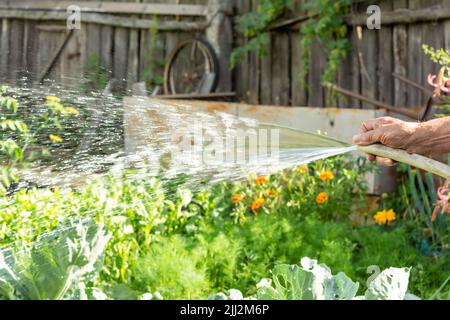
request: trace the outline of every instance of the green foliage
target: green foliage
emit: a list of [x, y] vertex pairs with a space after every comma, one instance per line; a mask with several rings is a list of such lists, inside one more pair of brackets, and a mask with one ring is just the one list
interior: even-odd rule
[[19, 300], [60, 300], [67, 296], [70, 291], [74, 291], [76, 286], [80, 287], [80, 283], [94, 280], [102, 266], [102, 254], [110, 236], [104, 231], [103, 227], [88, 221], [71, 221], [60, 226], [57, 231], [44, 236], [37, 241], [31, 244], [31, 248], [23, 247], [12, 252], [6, 251], [0, 252], [0, 299]]
[[[64, 189], [21, 190], [9, 197], [0, 197], [0, 248], [20, 248], [30, 246], [43, 235], [59, 229], [62, 222], [73, 217], [90, 218], [103, 225], [111, 237], [105, 248], [103, 267], [98, 277], [73, 293], [74, 297], [105, 298], [103, 291], [108, 298], [119, 299], [157, 298], [159, 291], [164, 298], [204, 298], [213, 293], [236, 287], [248, 296], [257, 294], [255, 285], [275, 265], [294, 262], [298, 257], [309, 256], [320, 260], [334, 270], [340, 270], [361, 283], [360, 290], [364, 290], [367, 266], [378, 265], [383, 268], [394, 266], [412, 266], [410, 291], [422, 297], [429, 297], [443, 284], [447, 275], [443, 271], [444, 259], [419, 256], [411, 242], [411, 230], [399, 219], [389, 228], [374, 226], [354, 226], [348, 218], [353, 206], [363, 201], [364, 187], [362, 176], [371, 167], [358, 161], [337, 157], [304, 167], [290, 169], [258, 180], [265, 183], [255, 184], [255, 176], [244, 182], [209, 185], [195, 193], [179, 185], [180, 181], [167, 180], [163, 182], [144, 173], [129, 171], [117, 176], [110, 176], [98, 181], [91, 181], [84, 187], [76, 190]], [[266, 201], [256, 212], [250, 208], [255, 197], [263, 197]], [[328, 202], [318, 204], [316, 197], [319, 192], [328, 192]], [[234, 204], [230, 198], [236, 193], [245, 193], [245, 197]]]
[[163, 85], [163, 77], [157, 73], [157, 68], [164, 67], [165, 63], [164, 59], [158, 57], [159, 51], [161, 50], [160, 46], [158, 42], [158, 19], [156, 15], [152, 19], [151, 25], [149, 30], [150, 38], [147, 55], [147, 66], [142, 70], [141, 80], [146, 82], [147, 87], [151, 88]]
[[302, 37], [301, 41], [302, 55], [300, 58], [303, 68], [299, 79], [303, 80], [307, 74], [310, 67], [311, 47], [315, 41], [319, 41], [322, 49], [327, 56], [328, 64], [322, 76], [322, 80], [326, 82], [333, 81], [337, 73], [339, 67], [342, 61], [347, 55], [351, 45], [347, 37], [348, 29], [343, 19], [344, 15], [349, 13], [352, 1], [348, 0], [310, 0], [305, 3], [304, 7], [308, 14], [311, 18], [302, 26], [301, 31]]
[[443, 66], [449, 66], [450, 64], [450, 53], [444, 49], [435, 49], [429, 45], [423, 44], [422, 47], [423, 50], [426, 55], [429, 56], [432, 62], [439, 64]]
[[332, 275], [330, 270], [326, 265], [317, 263], [317, 261], [305, 257], [301, 259], [301, 266], [284, 264], [275, 266], [272, 272], [273, 288], [269, 279], [263, 279], [258, 286], [257, 298], [260, 300], [346, 300], [354, 298], [358, 290], [359, 284], [354, 282], [343, 273]]
[[[416, 226], [413, 233], [415, 242], [422, 253], [429, 256], [446, 254], [450, 228], [447, 215], [438, 214], [433, 222], [432, 218], [434, 209], [437, 204], [437, 187], [436, 182], [432, 174], [428, 173], [422, 174], [420, 170], [416, 170], [406, 165], [401, 165], [398, 170], [405, 174], [401, 176], [398, 193], [400, 197], [396, 205], [398, 212], [403, 212], [406, 219], [411, 225]], [[441, 178], [439, 183], [444, 184]]]
[[270, 32], [267, 28], [281, 16], [292, 1], [290, 0], [260, 0], [256, 12], [250, 12], [242, 17], [239, 23], [239, 29], [249, 40], [244, 46], [237, 48], [232, 52], [231, 59], [231, 66], [235, 67], [247, 52], [254, 51], [261, 55], [266, 54], [266, 49], [270, 39]]
[[186, 242], [177, 237], [167, 238], [161, 243], [153, 246], [146, 255], [139, 259], [133, 268], [133, 272], [136, 286], [140, 292], [145, 292], [158, 291], [166, 299], [203, 299], [211, 289], [205, 266], [203, 262], [204, 257], [197, 251], [191, 251], [186, 246]]
[[[318, 161], [307, 166], [292, 168], [268, 177], [263, 184], [257, 185], [258, 177], [251, 176], [247, 182], [237, 183], [227, 183], [217, 186], [218, 190], [212, 190], [212, 197], [217, 192], [223, 193], [225, 197], [221, 199], [215, 205], [216, 210], [227, 211], [237, 221], [245, 221], [249, 214], [261, 212], [269, 213], [282, 211], [295, 212], [300, 212], [307, 215], [312, 215], [320, 219], [334, 219], [338, 220], [347, 218], [352, 211], [352, 207], [362, 203], [365, 190], [364, 174], [374, 168], [363, 159], [356, 160], [346, 157], [337, 157], [332, 161]], [[251, 210], [251, 203], [259, 198], [263, 198], [265, 202], [261, 209], [255, 212]], [[317, 203], [317, 196], [324, 191], [329, 200], [321, 204]], [[240, 195], [243, 199], [234, 204], [230, 200], [233, 195]], [[334, 177], [330, 179], [321, 178], [321, 174], [330, 174]]]
[[110, 78], [110, 72], [106, 66], [102, 64], [100, 56], [96, 53], [93, 53], [88, 56], [84, 75], [87, 80], [83, 83], [82, 90], [88, 93], [95, 91], [101, 91], [105, 89], [107, 85]]
[[66, 119], [78, 114], [78, 112], [75, 108], [68, 106], [64, 106], [59, 98], [51, 96], [47, 97], [41, 108], [37, 106], [31, 111], [23, 109], [16, 100], [10, 97], [6, 87], [2, 87], [0, 91], [0, 166], [1, 170], [0, 191], [0, 195], [6, 193], [9, 187], [19, 179], [18, 168], [27, 164], [47, 158], [50, 154], [49, 147], [55, 144], [61, 143], [63, 139], [60, 135]]
[[[336, 75], [342, 60], [346, 58], [351, 46], [350, 41], [347, 39], [348, 29], [343, 17], [350, 12], [352, 0], [307, 0], [304, 5], [304, 9], [308, 14], [309, 19], [303, 24], [300, 31], [302, 36], [300, 45], [302, 49], [302, 54], [299, 58], [303, 67], [299, 79], [303, 82], [309, 70], [311, 57], [311, 47], [314, 42], [318, 41], [322, 49], [327, 56], [327, 65], [322, 76], [322, 81], [333, 81]], [[240, 21], [240, 31], [249, 39], [246, 44], [234, 50], [231, 57], [231, 64], [234, 68], [248, 51], [254, 51], [261, 55], [265, 55], [270, 41], [270, 25], [280, 18], [289, 7], [291, 1], [285, 0], [264, 0], [259, 3], [256, 12], [251, 12], [242, 17]]]
[[[450, 76], [450, 51], [446, 51], [445, 49], [435, 49], [425, 44], [421, 47], [426, 55], [429, 56], [431, 61], [440, 65], [444, 68], [444, 74], [448, 79]], [[450, 109], [450, 98], [447, 96], [441, 95], [440, 98], [441, 101], [438, 107], [439, 109], [443, 110], [443, 114], [437, 114], [438, 117], [448, 116]]]
[[[324, 264], [318, 264], [317, 260], [311, 259], [307, 257], [303, 257], [300, 262], [301, 265], [290, 265], [284, 264], [276, 265], [271, 271], [272, 279], [263, 278], [257, 285], [257, 289], [256, 299], [261, 300], [401, 300], [405, 299], [408, 286], [410, 269], [408, 268], [389, 268], [379, 273], [370, 282], [364, 296], [356, 296], [358, 290], [359, 284], [353, 281], [342, 272], [335, 275], [332, 274], [330, 268]], [[231, 295], [228, 298], [225, 294], [213, 295], [213, 299], [234, 299]], [[243, 295], [232, 292], [237, 299], [242, 299]]]

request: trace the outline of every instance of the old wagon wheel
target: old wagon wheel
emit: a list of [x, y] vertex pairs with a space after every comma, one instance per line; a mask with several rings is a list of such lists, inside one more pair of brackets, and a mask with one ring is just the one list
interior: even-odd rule
[[216, 54], [210, 44], [203, 40], [191, 39], [182, 42], [170, 53], [165, 67], [164, 78], [164, 88], [165, 94], [191, 94], [195, 93], [202, 94], [213, 92], [217, 86], [219, 78], [219, 65]]

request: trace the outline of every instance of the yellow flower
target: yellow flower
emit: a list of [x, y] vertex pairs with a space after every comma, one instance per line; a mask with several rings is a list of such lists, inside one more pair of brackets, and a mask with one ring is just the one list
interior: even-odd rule
[[396, 215], [393, 209], [391, 209], [387, 211], [386, 210], [380, 211], [375, 214], [374, 217], [375, 222], [381, 225], [384, 225], [389, 224], [395, 220], [396, 219]]
[[309, 169], [308, 171], [308, 167], [307, 165], [303, 165], [298, 167], [298, 171], [301, 173], [308, 173]]
[[332, 180], [334, 177], [334, 176], [333, 172], [329, 171], [325, 171], [320, 173], [319, 178], [324, 181], [328, 180]]
[[258, 185], [266, 184], [268, 182], [266, 178], [262, 176], [258, 177], [255, 181], [255, 184]]
[[72, 107], [65, 107], [64, 109], [64, 113], [68, 114], [72, 114], [77, 115], [79, 114], [79, 112], [76, 108]]
[[273, 189], [269, 189], [267, 192], [267, 194], [269, 197], [273, 197], [277, 194], [276, 193]]
[[55, 143], [59, 143], [63, 141], [64, 140], [60, 137], [56, 135], [50, 134], [49, 133], [49, 137], [51, 141]]
[[259, 198], [255, 199], [252, 203], [251, 206], [252, 211], [254, 212], [261, 208], [265, 201], [263, 198]]
[[329, 198], [328, 194], [326, 192], [322, 192], [318, 194], [316, 198], [316, 203], [319, 204], [323, 204], [327, 202]]
[[234, 203], [236, 203], [240, 201], [244, 198], [244, 196], [240, 194], [236, 194], [231, 197], [231, 201]]
[[386, 218], [388, 222], [389, 223], [393, 222], [396, 218], [396, 215], [394, 211], [392, 210], [394, 209], [391, 209], [386, 212]]
[[60, 98], [59, 98], [55, 96], [47, 96], [46, 99], [47, 103], [59, 103], [61, 102]]

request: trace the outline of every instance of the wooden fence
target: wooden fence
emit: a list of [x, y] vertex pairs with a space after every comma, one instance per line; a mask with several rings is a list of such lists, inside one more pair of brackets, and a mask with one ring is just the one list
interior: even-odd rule
[[[311, 49], [311, 64], [307, 80], [308, 90], [301, 84], [298, 76], [301, 72], [300, 23], [272, 32], [269, 55], [261, 57], [253, 53], [247, 54], [239, 65], [231, 73], [228, 62], [231, 49], [244, 43], [246, 39], [236, 31], [232, 32], [231, 22], [236, 22], [239, 16], [257, 8], [258, 0], [202, 0], [90, 1], [90, 9], [82, 12], [82, 27], [67, 41], [64, 50], [59, 50], [67, 36], [65, 5], [69, 4], [82, 4], [88, 1], [57, 1], [61, 10], [55, 10], [55, 1], [0, 0], [0, 75], [11, 80], [19, 79], [27, 70], [35, 82], [41, 77], [47, 77], [71, 84], [84, 74], [90, 56], [98, 55], [100, 63], [108, 69], [114, 78], [125, 78], [131, 83], [141, 80], [151, 63], [157, 76], [163, 76], [163, 66], [152, 62], [164, 60], [168, 54], [181, 40], [195, 36], [210, 38], [219, 54], [221, 65], [221, 79], [218, 91], [236, 90], [239, 100], [257, 104], [311, 106], [326, 106], [325, 91], [321, 85], [321, 75], [327, 59], [318, 42]], [[437, 67], [426, 58], [421, 49], [422, 42], [438, 48], [450, 48], [450, 0], [384, 0], [380, 1], [354, 1], [353, 14], [346, 19], [350, 27], [349, 37], [353, 45], [350, 56], [343, 62], [335, 82], [342, 87], [397, 106], [419, 107], [425, 103], [426, 94], [392, 77], [392, 73], [396, 72], [424, 85], [428, 74], [436, 71]], [[369, 4], [378, 4], [382, 10], [382, 30], [370, 30], [365, 27], [366, 9]], [[340, 98], [330, 103], [334, 106], [372, 109], [372, 105], [353, 99]], [[294, 0], [297, 16], [305, 15], [301, 8], [304, 0]], [[34, 10], [25, 10], [19, 6], [26, 3], [35, 5]], [[157, 16], [156, 33], [151, 28], [153, 16]], [[211, 19], [217, 19], [217, 14], [222, 18], [213, 24]], [[216, 11], [210, 9], [220, 3]], [[145, 6], [145, 1], [154, 5]]]
[[[392, 77], [393, 71], [427, 87], [426, 78], [429, 73], [436, 72], [438, 67], [424, 55], [421, 48], [422, 44], [428, 44], [434, 47], [450, 49], [450, 0], [384, 0], [382, 1], [361, 1], [353, 6], [353, 15], [346, 20], [350, 27], [349, 38], [352, 44], [351, 53], [341, 66], [336, 81], [339, 86], [395, 106], [413, 107], [424, 106], [427, 96], [423, 92]], [[299, 23], [293, 27], [272, 33], [269, 56], [259, 57], [255, 54], [248, 54], [237, 69], [234, 80], [239, 95], [244, 100], [254, 103], [273, 105], [298, 105], [327, 106], [325, 90], [321, 86], [321, 75], [325, 66], [326, 58], [320, 45], [316, 43], [311, 50], [311, 65], [306, 82], [309, 87], [308, 91], [301, 83], [299, 76], [303, 67], [300, 62], [301, 50], [300, 46], [301, 36], [299, 30], [303, 24]], [[367, 7], [371, 4], [380, 5], [382, 16], [382, 26], [380, 30], [370, 30], [366, 27]], [[359, 108], [372, 108], [372, 105], [353, 99], [340, 99], [331, 101], [332, 106]], [[255, 9], [257, 1], [238, 1], [238, 11], [242, 14]], [[295, 1], [300, 17], [306, 14], [301, 10], [303, 1]], [[245, 43], [245, 39], [241, 36], [236, 43]]]
[[[231, 89], [231, 74], [228, 67], [228, 58], [231, 48], [231, 32], [231, 24], [228, 26], [222, 16], [229, 14], [225, 6], [214, 0], [193, 0], [187, 1], [171, 0], [151, 0], [149, 5], [132, 0], [126, 1], [13, 1], [1, 0], [0, 5], [0, 72], [2, 77], [13, 81], [23, 76], [26, 70], [28, 76], [33, 82], [45, 77], [57, 80], [64, 85], [79, 81], [89, 65], [88, 61], [93, 57], [98, 57], [98, 64], [110, 71], [112, 77], [119, 79], [127, 79], [129, 84], [140, 81], [151, 63], [155, 77], [161, 77], [163, 73], [163, 62], [171, 50], [182, 40], [194, 37], [204, 38], [208, 32], [210, 41], [219, 53], [220, 61], [224, 64], [219, 90], [226, 91]], [[67, 7], [73, 4], [82, 8], [81, 17], [81, 29], [70, 34], [66, 26], [67, 14]], [[222, 43], [229, 43], [228, 50], [215, 43], [218, 37]]]

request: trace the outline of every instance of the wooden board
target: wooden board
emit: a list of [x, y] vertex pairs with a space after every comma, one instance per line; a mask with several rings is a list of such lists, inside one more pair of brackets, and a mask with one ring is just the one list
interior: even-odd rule
[[3, 79], [8, 77], [9, 56], [10, 54], [10, 23], [9, 19], [2, 19], [2, 32], [0, 42], [0, 75]]
[[113, 66], [113, 77], [119, 80], [123, 80], [127, 77], [128, 67], [128, 61], [129, 39], [129, 33], [126, 29], [122, 28], [115, 28], [114, 33], [114, 47], [113, 51], [114, 55]]
[[[394, 82], [392, 74], [394, 70], [393, 59], [393, 30], [392, 26], [386, 25], [388, 26], [382, 25], [381, 29], [378, 32], [379, 36], [378, 37], [378, 59], [377, 63], [378, 67], [378, 100], [385, 103], [393, 105], [394, 103]], [[382, 11], [390, 11], [393, 9], [393, 5], [391, 1], [384, 1], [380, 4], [380, 8]]]
[[[289, 105], [290, 97], [290, 62], [288, 54], [277, 54], [272, 56], [272, 104], [277, 105]], [[277, 36], [274, 40], [273, 47], [276, 48], [279, 53], [289, 53], [290, 49], [290, 41], [288, 33], [282, 33]]]
[[324, 91], [321, 84], [323, 71], [324, 71], [325, 56], [318, 42], [314, 42], [310, 50], [310, 67], [308, 75], [308, 86], [309, 94], [308, 105], [317, 107], [321, 107], [325, 105]]
[[[422, 45], [423, 41], [422, 34], [422, 24], [416, 23], [408, 26], [408, 50], [410, 53], [408, 56], [408, 66], [407, 75], [409, 79], [414, 81], [420, 84], [423, 83], [423, 78], [424, 76], [422, 66], [423, 61], [424, 57], [422, 50]], [[417, 106], [422, 105], [422, 92], [410, 86], [407, 87], [407, 92], [409, 100], [408, 103], [412, 106]], [[421, 9], [421, 0], [409, 0], [409, 9]]]
[[[378, 53], [378, 30], [370, 30], [366, 28], [362, 28], [361, 50], [360, 62], [361, 82], [361, 92], [366, 96], [373, 99], [377, 99], [378, 95], [378, 83], [377, 64], [376, 64]], [[374, 105], [362, 102], [362, 108], [367, 109], [372, 109]]]
[[33, 0], [29, 1], [23, 1], [12, 0], [4, 3], [0, 3], [0, 8], [10, 10], [14, 9], [33, 10], [41, 10], [66, 11], [69, 6], [76, 6], [80, 8], [81, 12], [89, 12], [115, 14], [141, 14], [179, 16], [205, 16], [209, 10], [206, 6], [198, 5], [163, 4], [127, 3], [120, 2], [102, 1], [49, 1], [43, 0], [37, 1]]
[[[423, 44], [426, 44], [436, 49], [440, 49], [444, 47], [444, 32], [442, 32], [444, 28], [444, 24], [439, 22], [435, 22], [431, 23], [422, 24], [422, 38]], [[420, 54], [423, 60], [422, 67], [422, 80], [420, 83], [428, 87], [429, 87], [426, 81], [426, 77], [430, 74], [437, 74], [440, 68], [440, 66], [430, 60], [430, 58], [425, 55], [421, 49]], [[426, 1], [422, 1], [422, 6], [431, 7], [436, 5], [440, 5], [444, 2], [440, 0], [430, 0]], [[422, 96], [421, 102], [420, 100], [421, 105], [425, 105], [427, 96]]]
[[[72, 86], [79, 86], [82, 82], [85, 69], [86, 61], [88, 59], [86, 45], [86, 35], [88, 31], [86, 27], [84, 27], [79, 30], [75, 30], [71, 38], [64, 49], [61, 56], [59, 63], [61, 70], [61, 81], [63, 85]], [[95, 52], [91, 52], [91, 54], [98, 54], [99, 48], [95, 47]]]
[[139, 81], [139, 41], [140, 31], [136, 30], [131, 30], [129, 34], [128, 62], [127, 80], [128, 88], [129, 90], [133, 84]]
[[307, 103], [308, 98], [306, 84], [306, 79], [302, 79], [301, 75], [304, 70], [304, 67], [301, 62], [301, 57], [303, 53], [301, 46], [301, 35], [297, 32], [293, 32], [295, 33], [291, 33], [290, 38], [291, 43], [290, 44], [291, 50], [290, 54], [291, 58], [291, 104], [299, 106], [308, 104]]
[[[394, 71], [398, 74], [405, 76], [407, 75], [408, 60], [407, 53], [407, 29], [406, 25], [395, 25], [393, 31], [393, 45]], [[394, 82], [395, 98], [395, 105], [402, 107], [407, 106], [408, 99], [407, 98], [407, 89], [405, 84], [397, 79], [396, 78]], [[394, 9], [403, 8], [407, 7], [407, 0], [399, 0], [394, 2]]]

